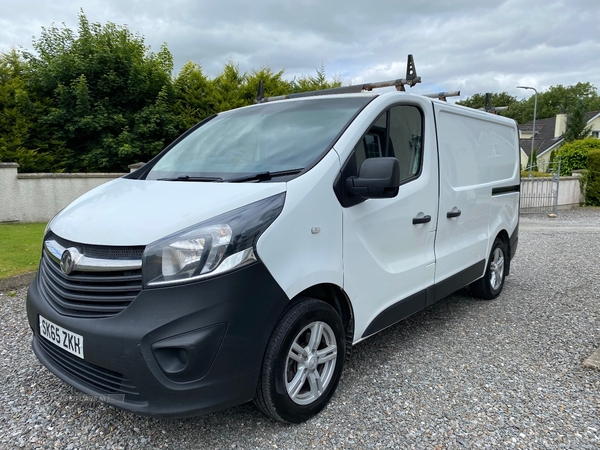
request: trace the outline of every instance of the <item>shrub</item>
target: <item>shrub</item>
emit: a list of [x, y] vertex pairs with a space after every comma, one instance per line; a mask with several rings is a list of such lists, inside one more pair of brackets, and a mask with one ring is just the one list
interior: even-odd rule
[[587, 178], [586, 199], [586, 204], [592, 206], [600, 206], [600, 149], [589, 150], [587, 161], [588, 172], [586, 178]]
[[[543, 172], [535, 171], [535, 170], [531, 172], [532, 177], [552, 177], [552, 174], [547, 172]], [[528, 169], [521, 171], [521, 178], [528, 178], [530, 173]]]
[[570, 176], [573, 170], [585, 169], [587, 165], [587, 157], [590, 150], [596, 149], [600, 149], [600, 139], [594, 138], [588, 138], [568, 143], [562, 146], [558, 152], [558, 155], [561, 159], [561, 176]]

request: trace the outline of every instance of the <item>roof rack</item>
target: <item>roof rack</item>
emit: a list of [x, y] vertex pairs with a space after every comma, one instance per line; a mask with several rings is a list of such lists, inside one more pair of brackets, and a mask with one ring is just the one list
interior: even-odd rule
[[255, 103], [262, 103], [288, 99], [316, 96], [325, 95], [355, 93], [359, 93], [363, 91], [371, 91], [372, 89], [395, 86], [398, 91], [405, 91], [405, 85], [412, 87], [421, 82], [421, 77], [417, 76], [413, 55], [409, 53], [407, 61], [406, 77], [400, 79], [378, 82], [355, 85], [314, 91], [290, 94], [264, 98], [264, 86], [262, 80], [259, 83]]
[[423, 96], [431, 98], [436, 98], [443, 101], [446, 101], [446, 98], [449, 97], [460, 96], [460, 91], [449, 91], [447, 92], [443, 92], [428, 94], [424, 94]]
[[509, 107], [507, 106], [495, 107], [491, 105], [491, 93], [486, 93], [485, 96], [485, 105], [483, 108], [479, 108], [479, 110], [482, 110], [488, 112], [488, 113], [497, 114], [497, 112], [505, 111], [509, 109]]

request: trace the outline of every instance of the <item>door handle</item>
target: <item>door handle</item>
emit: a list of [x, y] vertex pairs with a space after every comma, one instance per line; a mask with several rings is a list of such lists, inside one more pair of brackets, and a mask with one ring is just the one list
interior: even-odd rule
[[412, 219], [412, 225], [421, 224], [427, 223], [431, 221], [431, 217], [430, 215], [426, 215], [422, 217], [416, 217]]
[[455, 211], [451, 211], [447, 213], [447, 218], [455, 218], [460, 216], [461, 215], [461, 211], [459, 210]]

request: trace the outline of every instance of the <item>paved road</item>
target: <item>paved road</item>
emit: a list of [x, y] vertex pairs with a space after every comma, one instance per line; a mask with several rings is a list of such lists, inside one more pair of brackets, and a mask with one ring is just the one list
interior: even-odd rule
[[89, 403], [39, 364], [30, 350], [30, 335], [24, 311], [24, 290], [1, 293], [0, 352], [2, 389], [0, 395], [0, 447], [53, 448], [279, 448], [600, 448], [600, 371], [582, 368], [582, 362], [600, 346], [600, 209], [561, 212], [556, 220], [541, 216], [523, 216], [519, 249], [501, 297], [494, 301], [478, 301], [462, 291], [357, 346], [330, 406], [318, 417], [302, 425], [290, 426], [270, 421], [249, 404], [204, 417], [169, 421], [139, 417], [101, 404]]

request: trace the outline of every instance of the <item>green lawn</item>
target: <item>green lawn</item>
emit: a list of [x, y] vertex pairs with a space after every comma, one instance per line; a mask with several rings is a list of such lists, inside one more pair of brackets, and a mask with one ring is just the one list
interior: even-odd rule
[[0, 279], [6, 278], [17, 275], [37, 270], [41, 254], [43, 233], [46, 225], [45, 223], [29, 223], [25, 224], [0, 224]]

